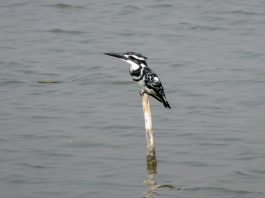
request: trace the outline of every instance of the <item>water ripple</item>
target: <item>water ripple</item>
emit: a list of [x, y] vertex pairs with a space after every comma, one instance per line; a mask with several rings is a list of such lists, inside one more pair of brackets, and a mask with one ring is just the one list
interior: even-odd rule
[[25, 1], [27, 2], [21, 2], [17, 3], [16, 1], [16, 3], [12, 3], [8, 5], [1, 5], [0, 7], [8, 7], [6, 8], [11, 7], [9, 8], [15, 7], [19, 7], [27, 5], [30, 1]]
[[37, 164], [23, 163], [19, 163], [18, 165], [28, 168], [27, 167], [29, 168], [40, 169], [54, 168], [55, 167], [43, 165]]
[[75, 8], [79, 9], [83, 9], [86, 7], [80, 6], [72, 5], [64, 3], [59, 3], [55, 4], [49, 4], [45, 6], [47, 6], [56, 8], [61, 9], [71, 9]]
[[215, 194], [217, 193], [215, 192], [231, 193], [233, 193], [239, 195], [249, 194], [250, 195], [265, 195], [265, 193], [261, 192], [250, 191], [246, 190], [242, 190], [229, 188], [221, 187], [192, 187], [190, 188], [186, 188], [187, 191], [204, 191], [213, 192]]
[[53, 28], [55, 29], [51, 29], [46, 32], [50, 32], [55, 33], [61, 34], [59, 33], [66, 34], [81, 34], [85, 32], [73, 30], [68, 30], [57, 28]]
[[220, 12], [223, 14], [231, 14], [235, 15], [250, 16], [255, 15], [260, 16], [258, 15], [263, 16], [265, 15], [265, 13], [261, 12], [263, 13], [250, 11], [240, 10], [234, 10], [232, 11]]
[[153, 8], [162, 9], [165, 8], [173, 8], [174, 6], [174, 4], [159, 3], [157, 4], [155, 4], [148, 7]]

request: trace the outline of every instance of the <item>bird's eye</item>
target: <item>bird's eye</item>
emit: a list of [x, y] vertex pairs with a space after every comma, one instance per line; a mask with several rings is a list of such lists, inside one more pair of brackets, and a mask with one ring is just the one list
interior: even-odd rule
[[131, 61], [132, 60], [134, 60], [136, 59], [132, 56], [130, 56]]

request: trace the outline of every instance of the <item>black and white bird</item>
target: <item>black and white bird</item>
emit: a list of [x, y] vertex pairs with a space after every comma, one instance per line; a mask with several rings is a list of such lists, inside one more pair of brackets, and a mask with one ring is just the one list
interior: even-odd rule
[[104, 53], [104, 54], [122, 59], [124, 61], [130, 64], [129, 72], [133, 80], [133, 81], [137, 82], [138, 85], [141, 89], [141, 94], [146, 93], [151, 96], [153, 97], [163, 104], [165, 108], [171, 108], [166, 98], [162, 84], [158, 76], [148, 67], [146, 61], [147, 59], [148, 58], [138, 53], [132, 52], [127, 52], [125, 53]]

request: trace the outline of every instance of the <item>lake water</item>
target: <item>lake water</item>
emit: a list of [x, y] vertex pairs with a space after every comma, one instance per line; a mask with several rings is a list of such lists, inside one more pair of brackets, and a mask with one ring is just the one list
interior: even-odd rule
[[[237, 0], [231, 1], [199, 0], [131, 1], [43, 0], [9, 0], [0, 2], [0, 183], [0, 198], [92, 198], [113, 197], [118, 198], [153, 197], [204, 198], [208, 197], [221, 198], [265, 198], [265, 9], [265, 2], [261, 0]], [[132, 82], [126, 63], [102, 53], [107, 52], [125, 52], [136, 51], [148, 57], [148, 65], [161, 77], [167, 98], [173, 109], [168, 110], [151, 97], [151, 102], [158, 166], [156, 175], [149, 175], [146, 170], [146, 147], [143, 114], [138, 87]], [[166, 186], [155, 189], [155, 184]], [[53, 81], [58, 83], [39, 83]]]

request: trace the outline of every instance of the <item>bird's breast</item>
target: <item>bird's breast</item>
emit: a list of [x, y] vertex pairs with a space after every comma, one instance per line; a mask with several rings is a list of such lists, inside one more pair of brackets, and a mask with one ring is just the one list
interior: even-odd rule
[[138, 81], [137, 84], [141, 89], [146, 91], [148, 94], [152, 94], [153, 92], [153, 90], [149, 89], [146, 85], [144, 77], [143, 79]]
[[141, 68], [139, 66], [139, 68], [135, 70], [130, 67], [129, 72], [131, 76], [134, 81], [138, 81], [142, 79], [143, 77], [143, 72]]
[[140, 80], [137, 82], [137, 84], [138, 86], [143, 89], [146, 87], [145, 84], [144, 79]]

